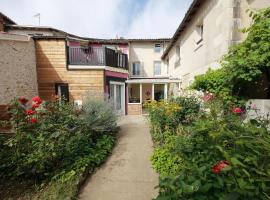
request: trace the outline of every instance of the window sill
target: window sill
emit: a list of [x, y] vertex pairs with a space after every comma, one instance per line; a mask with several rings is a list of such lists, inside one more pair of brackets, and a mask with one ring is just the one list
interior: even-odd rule
[[194, 50], [194, 52], [201, 48], [203, 46], [203, 42], [202, 41], [198, 44], [196, 44], [196, 46]]

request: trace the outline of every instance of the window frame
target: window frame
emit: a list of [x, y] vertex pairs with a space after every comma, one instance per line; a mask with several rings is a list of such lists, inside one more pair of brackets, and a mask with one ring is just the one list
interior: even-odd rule
[[[69, 94], [69, 84], [67, 83], [55, 83], [55, 95], [59, 96], [59, 97], [60, 99], [65, 101], [68, 102], [69, 102], [70, 95]], [[59, 90], [61, 93], [61, 88], [62, 86], [67, 87], [67, 90], [66, 99], [63, 99], [63, 96], [66, 96], [61, 94], [59, 95]]]
[[195, 43], [197, 47], [198, 46], [202, 44], [204, 37], [203, 39], [204, 29], [203, 23], [199, 23], [201, 24], [196, 25], [196, 29], [195, 29], [197, 36], [196, 35], [197, 39], [195, 39]]
[[[142, 74], [142, 66], [141, 62], [137, 61], [133, 62], [132, 63], [132, 71], [131, 72], [132, 76], [141, 76]], [[139, 70], [133, 70], [137, 67], [135, 66], [139, 66]], [[137, 74], [138, 73], [135, 74], [134, 72], [140, 72]], [[139, 65], [134, 65], [137, 64]]]
[[[162, 74], [162, 68], [161, 63], [162, 65], [161, 61], [154, 61], [153, 70], [154, 74], [153, 72], [154, 76], [161, 76]], [[157, 74], [155, 73], [156, 71], [156, 64], [159, 63], [159, 68], [160, 66], [159, 72], [161, 73]]]
[[155, 43], [154, 46], [154, 52], [156, 53], [160, 53], [161, 52], [162, 44], [160, 43]]
[[175, 50], [176, 56], [177, 57], [175, 63], [174, 64], [175, 69], [176, 68], [180, 67], [181, 63], [181, 48], [180, 44], [178, 44], [175, 46]]

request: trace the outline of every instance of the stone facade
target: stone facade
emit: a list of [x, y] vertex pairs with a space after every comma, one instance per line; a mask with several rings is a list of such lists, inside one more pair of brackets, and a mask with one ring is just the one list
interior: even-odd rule
[[21, 36], [10, 34], [0, 33], [0, 82], [0, 105], [5, 105], [9, 103], [14, 97], [23, 96], [30, 98], [38, 94], [37, 86], [36, 67], [36, 63], [35, 48], [34, 41], [30, 37], [26, 36]]
[[[270, 6], [270, 0], [206, 0], [201, 3], [201, 4], [178, 38], [164, 60], [169, 60], [169, 73], [170, 77], [180, 78], [182, 83], [181, 88], [185, 88], [188, 87], [196, 75], [204, 73], [210, 68], [216, 69], [220, 66], [219, 62], [223, 55], [227, 53], [230, 46], [241, 41], [245, 38], [245, 35], [239, 32], [239, 29], [250, 26], [251, 20], [246, 12], [247, 8], [258, 9], [268, 7]], [[202, 25], [203, 27], [202, 40], [197, 45], [198, 32], [198, 28]], [[180, 56], [178, 56], [176, 52], [178, 47], [180, 47]], [[175, 64], [179, 61], [179, 65]]]

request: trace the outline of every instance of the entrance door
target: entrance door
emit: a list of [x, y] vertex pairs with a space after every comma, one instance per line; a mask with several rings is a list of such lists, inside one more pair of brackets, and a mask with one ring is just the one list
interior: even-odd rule
[[125, 84], [120, 82], [110, 82], [110, 99], [112, 99], [115, 110], [120, 114], [125, 114]]

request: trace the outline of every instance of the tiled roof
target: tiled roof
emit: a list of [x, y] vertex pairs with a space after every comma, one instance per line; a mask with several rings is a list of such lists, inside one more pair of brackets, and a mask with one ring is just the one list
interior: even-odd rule
[[6, 19], [4, 20], [8, 22], [8, 24], [16, 24], [13, 20], [8, 17], [1, 12], [0, 11], [0, 16], [3, 16], [4, 19]]

